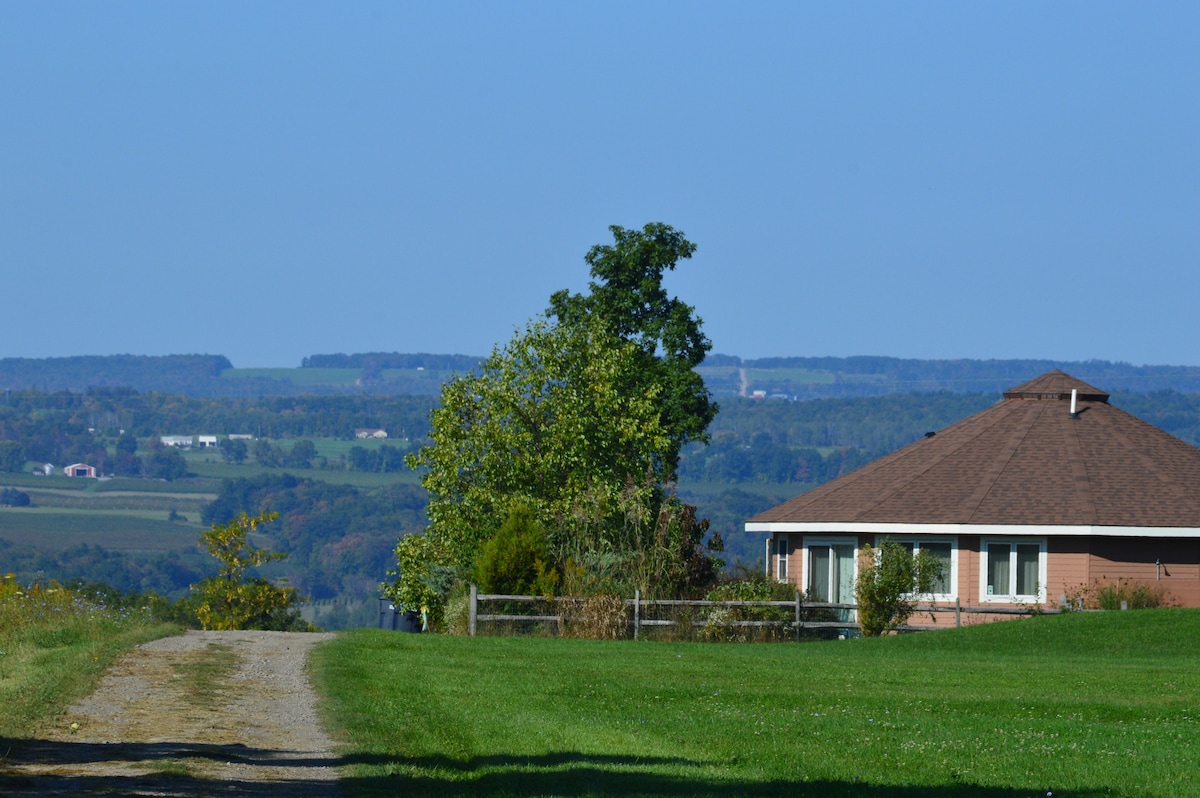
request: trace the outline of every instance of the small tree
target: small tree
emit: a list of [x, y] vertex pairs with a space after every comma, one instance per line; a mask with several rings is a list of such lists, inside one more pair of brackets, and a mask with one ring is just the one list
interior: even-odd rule
[[488, 593], [524, 595], [530, 593], [552, 597], [558, 582], [558, 574], [554, 568], [544, 527], [536, 519], [531, 508], [523, 504], [515, 505], [496, 534], [483, 544], [475, 564], [475, 578], [482, 591]]
[[279, 516], [275, 513], [264, 513], [252, 518], [243, 513], [227, 524], [216, 524], [202, 534], [202, 541], [210, 554], [221, 562], [218, 574], [192, 586], [201, 598], [195, 612], [203, 629], [224, 630], [257, 629], [283, 631], [306, 631], [311, 627], [300, 618], [298, 606], [303, 600], [295, 589], [276, 586], [262, 577], [250, 575], [250, 570], [268, 562], [284, 559], [287, 554], [257, 548], [247, 540], [249, 533]]
[[864, 636], [878, 636], [893, 630], [906, 622], [913, 612], [916, 598], [919, 594], [932, 592], [933, 587], [943, 574], [943, 564], [934, 554], [921, 548], [915, 556], [906, 546], [886, 538], [880, 544], [878, 549], [868, 546], [863, 551], [863, 560], [855, 587], [860, 626]]

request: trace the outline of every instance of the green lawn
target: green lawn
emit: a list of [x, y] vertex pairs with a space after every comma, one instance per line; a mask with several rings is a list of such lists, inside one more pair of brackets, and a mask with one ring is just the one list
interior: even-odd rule
[[1200, 794], [1194, 775], [1200, 767], [1200, 610], [1155, 611], [1051, 616], [896, 638], [799, 644], [720, 645], [422, 636], [370, 631], [348, 633], [316, 652], [313, 672], [331, 718], [345, 739], [347, 795], [625, 795], [996, 796], [1175, 796]]

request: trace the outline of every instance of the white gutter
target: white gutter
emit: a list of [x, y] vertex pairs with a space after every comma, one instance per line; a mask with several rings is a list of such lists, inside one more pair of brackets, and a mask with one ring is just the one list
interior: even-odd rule
[[875, 535], [978, 535], [993, 536], [1138, 537], [1184, 539], [1200, 538], [1200, 527], [1157, 527], [1135, 526], [1000, 524], [929, 524], [806, 522], [745, 523], [745, 532], [829, 534], [833, 533]]

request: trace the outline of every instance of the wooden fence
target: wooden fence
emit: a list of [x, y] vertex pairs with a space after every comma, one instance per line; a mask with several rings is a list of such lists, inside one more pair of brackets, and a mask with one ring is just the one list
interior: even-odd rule
[[[689, 620], [693, 627], [718, 626], [732, 628], [777, 627], [784, 625], [794, 632], [798, 640], [806, 630], [828, 629], [858, 632], [860, 625], [850, 619], [857, 608], [857, 604], [818, 602], [806, 602], [798, 591], [792, 601], [715, 601], [693, 600], [653, 600], [641, 598], [639, 590], [634, 597], [620, 600], [629, 610], [628, 623], [633, 639], [638, 639], [642, 628], [677, 626], [678, 620], [647, 617], [646, 610], [653, 608], [695, 608], [709, 611], [705, 618]], [[476, 636], [479, 623], [500, 622], [537, 622], [554, 624], [560, 633], [572, 609], [579, 606], [581, 599], [566, 597], [523, 596], [499, 594], [479, 594], [476, 585], [471, 585], [468, 622], [470, 636]], [[1028, 616], [1038, 614], [1058, 614], [1060, 610], [1035, 606], [1013, 607], [962, 606], [956, 598], [954, 605], [919, 604], [915, 606], [913, 615], [928, 613], [954, 613], [954, 627], [961, 627], [963, 615]], [[711, 614], [714, 609], [750, 609], [754, 608], [790, 608], [791, 620], [730, 620], [714, 619]], [[525, 604], [547, 604], [559, 610], [553, 614], [480, 613], [480, 605], [494, 602]], [[940, 625], [910, 625], [899, 627], [899, 631], [923, 631], [949, 627]], [[830, 614], [842, 615], [843, 620], [827, 620]], [[820, 616], [821, 620], [808, 619], [812, 615]]]

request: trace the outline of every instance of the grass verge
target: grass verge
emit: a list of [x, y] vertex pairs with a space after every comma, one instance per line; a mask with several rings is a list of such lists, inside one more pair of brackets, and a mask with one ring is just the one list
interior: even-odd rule
[[0, 581], [0, 707], [0, 738], [31, 737], [61, 714], [72, 702], [89, 694], [116, 657], [142, 642], [178, 632], [178, 627], [152, 621], [143, 613], [109, 609], [79, 597], [56, 585], [27, 588], [6, 577]]
[[1151, 611], [1042, 617], [921, 635], [866, 640], [747, 646], [425, 636], [369, 631], [347, 633], [314, 653], [314, 674], [329, 716], [346, 740], [344, 786], [348, 795], [619, 795], [1004, 796], [1172, 796], [1200, 794], [1193, 775], [1200, 767], [1200, 610]]

